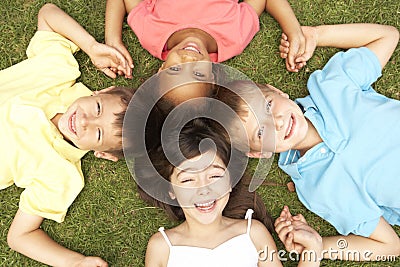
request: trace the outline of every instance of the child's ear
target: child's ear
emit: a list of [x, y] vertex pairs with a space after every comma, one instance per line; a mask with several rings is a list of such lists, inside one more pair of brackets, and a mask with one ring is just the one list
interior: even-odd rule
[[283, 97], [288, 98], [289, 98], [289, 95], [286, 93], [285, 93], [279, 89], [269, 84], [265, 85], [271, 90], [275, 91], [277, 93]]
[[94, 153], [95, 157], [104, 159], [109, 160], [114, 162], [118, 161], [118, 157], [115, 156], [109, 153], [105, 152], [98, 151], [94, 151]]
[[114, 86], [110, 86], [110, 87], [102, 89], [102, 90], [97, 91], [93, 91], [93, 93], [91, 94], [96, 95], [103, 93], [106, 93], [114, 89], [116, 87]]
[[175, 196], [174, 192], [170, 191], [168, 192], [170, 197], [172, 200], [176, 199], [176, 194]]
[[273, 155], [273, 153], [271, 152], [247, 152], [246, 155], [251, 158], [271, 158]]

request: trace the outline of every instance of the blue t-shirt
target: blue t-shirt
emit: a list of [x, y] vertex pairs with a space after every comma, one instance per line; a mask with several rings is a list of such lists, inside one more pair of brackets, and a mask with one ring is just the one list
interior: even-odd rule
[[299, 199], [306, 207], [332, 224], [340, 234], [346, 235], [352, 233], [366, 237], [372, 235], [382, 215], [390, 224], [400, 225], [400, 102], [377, 93], [371, 86], [381, 75], [381, 66], [375, 54], [366, 47], [350, 49], [346, 52], [340, 52], [333, 56], [322, 70], [315, 71], [309, 78], [308, 87], [310, 95], [304, 98], [296, 99], [305, 109], [305, 115], [313, 124], [322, 138], [323, 142], [310, 149], [301, 158], [298, 151], [292, 150], [280, 154], [279, 165], [294, 181]]

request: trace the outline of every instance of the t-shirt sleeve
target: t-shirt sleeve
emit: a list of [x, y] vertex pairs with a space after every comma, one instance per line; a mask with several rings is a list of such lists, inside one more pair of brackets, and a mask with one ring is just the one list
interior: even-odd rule
[[320, 91], [325, 95], [329, 96], [332, 92], [333, 96], [338, 92], [341, 94], [343, 90], [368, 90], [372, 89], [371, 86], [381, 75], [381, 66], [379, 61], [375, 54], [369, 49], [365, 47], [353, 48], [345, 52], [338, 52], [331, 58], [322, 70], [313, 72], [308, 82], [308, 87], [311, 95]]
[[37, 31], [32, 38], [27, 48], [26, 53], [29, 59], [30, 58], [43, 54], [47, 55], [50, 54], [63, 54], [67, 53], [72, 54], [78, 51], [79, 47], [71, 41], [67, 39], [61, 35], [57, 33], [48, 31]]
[[[23, 211], [29, 214], [33, 214], [44, 218], [53, 220], [59, 223], [63, 221], [70, 206], [76, 198], [84, 186], [84, 179], [81, 171], [68, 161], [60, 159], [60, 164], [53, 162], [49, 162], [48, 167], [43, 169], [47, 171], [45, 173], [36, 175], [37, 178], [33, 178], [30, 183], [21, 194], [20, 197], [19, 208]], [[61, 169], [64, 171], [59, 171]]]
[[57, 33], [44, 31], [38, 31], [32, 38], [30, 43], [26, 51], [28, 58], [18, 63], [0, 71], [0, 80], [2, 81], [0, 85], [1, 102], [20, 94], [24, 94], [32, 90], [36, 92], [50, 90], [57, 86], [61, 86], [64, 88], [68, 88], [72, 86], [80, 75], [79, 66], [75, 58], [73, 53], [80, 50], [75, 44]]
[[[329, 133], [330, 143], [335, 142], [339, 142], [334, 146], [339, 146], [339, 143], [348, 138], [354, 126], [351, 122], [357, 120], [361, 116], [362, 106], [367, 104], [366, 97], [370, 94], [375, 92], [371, 85], [381, 76], [381, 66], [375, 54], [367, 48], [364, 47], [360, 48], [352, 48], [345, 52], [338, 52], [331, 58], [323, 69], [316, 71], [311, 74], [307, 84], [311, 99], [320, 115], [318, 118], [310, 118], [318, 129], [325, 129], [321, 132], [323, 140], [328, 140], [324, 133]], [[359, 107], [356, 113], [355, 107]], [[331, 137], [336, 135], [336, 138]]]

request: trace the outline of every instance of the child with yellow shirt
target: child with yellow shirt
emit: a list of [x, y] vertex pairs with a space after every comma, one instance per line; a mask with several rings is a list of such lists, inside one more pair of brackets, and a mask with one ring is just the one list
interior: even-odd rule
[[8, 244], [12, 249], [33, 259], [54, 266], [107, 266], [106, 262], [98, 257], [88, 257], [63, 247], [51, 239], [40, 227], [45, 218], [59, 222], [63, 221], [69, 207], [82, 189], [84, 185], [84, 178], [82, 173], [80, 160], [89, 150], [93, 150], [96, 157], [117, 161], [122, 155], [122, 123], [126, 109], [134, 91], [126, 88], [110, 88], [94, 93], [81, 83], [76, 83], [76, 79], [80, 76], [79, 66], [73, 54], [80, 48], [87, 53], [96, 67], [112, 78], [116, 76], [109, 68], [117, 68], [127, 76], [132, 74], [124, 57], [115, 49], [104, 44], [99, 43], [73, 19], [53, 4], [46, 4], [40, 10], [38, 16], [38, 30], [33, 37], [27, 49], [27, 59], [0, 72], [0, 122], [1, 126], [0, 137], [3, 151], [0, 155], [0, 190], [13, 184], [24, 189], [20, 196], [19, 208], [10, 227], [7, 238]]

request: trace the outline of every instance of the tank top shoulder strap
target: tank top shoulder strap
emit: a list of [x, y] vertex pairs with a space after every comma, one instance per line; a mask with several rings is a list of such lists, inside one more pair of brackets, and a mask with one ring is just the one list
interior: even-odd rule
[[170, 249], [172, 246], [172, 245], [166, 234], [164, 230], [164, 227], [160, 227], [158, 230], [162, 235], [164, 238]]
[[252, 214], [255, 212], [251, 209], [248, 209], [246, 213], [245, 218], [246, 219], [248, 220], [247, 226], [247, 230], [246, 233], [249, 234], [250, 234], [250, 230], [251, 226]]

